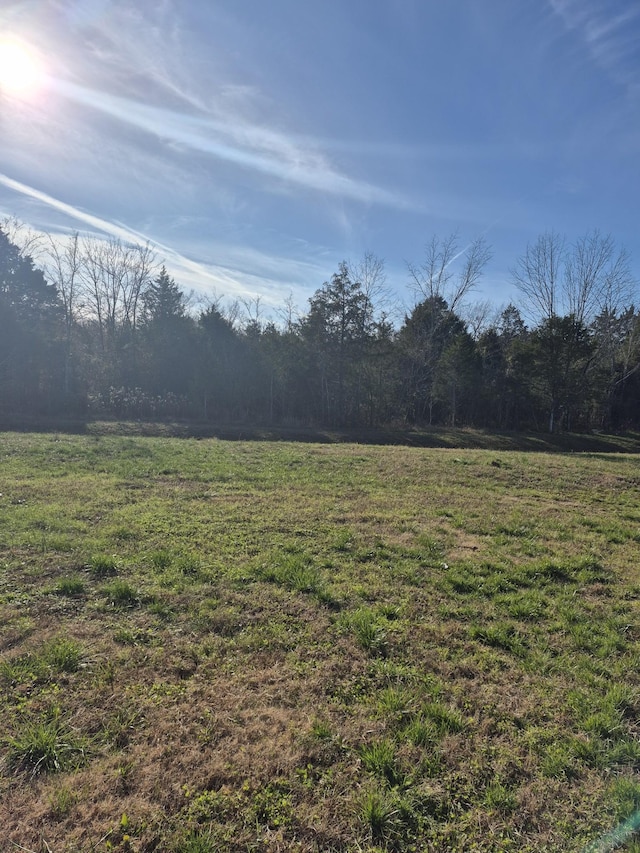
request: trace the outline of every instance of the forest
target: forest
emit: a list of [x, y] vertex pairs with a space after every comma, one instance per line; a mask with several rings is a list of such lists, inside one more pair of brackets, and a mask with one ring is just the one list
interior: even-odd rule
[[616, 431], [640, 428], [640, 312], [635, 308], [636, 288], [626, 251], [611, 237], [594, 230], [572, 243], [554, 231], [541, 234], [512, 265], [511, 274], [519, 296], [517, 303], [497, 309], [471, 300], [492, 254], [483, 238], [460, 252], [455, 236], [431, 239], [421, 262], [406, 269], [415, 302], [400, 315], [390, 310], [383, 261], [368, 253], [358, 263], [343, 261], [310, 298], [305, 312], [298, 313], [290, 303], [284, 304], [275, 319], [263, 320], [259, 300], [224, 304], [220, 298], [195, 306], [148, 246], [75, 234], [30, 236], [7, 220], [0, 229], [0, 418], [78, 418], [175, 419], [216, 423], [360, 429], [388, 424], [467, 426], [499, 430], [572, 431]]

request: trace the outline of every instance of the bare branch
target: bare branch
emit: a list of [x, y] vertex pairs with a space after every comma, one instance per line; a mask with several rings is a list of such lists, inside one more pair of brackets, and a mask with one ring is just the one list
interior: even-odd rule
[[499, 318], [499, 312], [490, 300], [482, 300], [474, 303], [465, 309], [462, 315], [462, 319], [466, 322], [473, 338], [477, 341], [483, 333], [489, 328], [497, 323]]
[[45, 236], [35, 231], [15, 217], [11, 216], [6, 216], [0, 222], [0, 230], [7, 236], [11, 243], [18, 247], [23, 256], [29, 256], [33, 258], [37, 256], [41, 250]]
[[285, 332], [291, 332], [295, 327], [296, 323], [299, 318], [299, 310], [294, 302], [293, 292], [290, 292], [284, 302], [284, 306], [280, 309], [276, 309], [276, 314], [281, 320], [283, 324], [283, 328]]
[[355, 263], [348, 262], [347, 267], [349, 278], [354, 282], [358, 282], [364, 295], [372, 309], [384, 310], [390, 302], [390, 292], [388, 287], [384, 260], [379, 258], [372, 251], [366, 251], [361, 260]]
[[242, 297], [239, 301], [244, 308], [244, 320], [247, 326], [248, 325], [260, 326], [260, 319], [262, 315], [262, 296], [258, 294], [252, 297]]
[[[443, 299], [452, 311], [459, 310], [464, 299], [476, 288], [486, 265], [492, 257], [492, 251], [483, 237], [478, 238], [459, 252], [456, 233], [444, 239], [434, 236], [426, 249], [425, 261], [418, 267], [409, 263], [410, 287], [424, 299]], [[460, 257], [465, 257], [460, 272], [455, 276], [453, 265]]]
[[464, 250], [465, 261], [454, 288], [449, 295], [448, 301], [450, 309], [454, 311], [472, 290], [476, 288], [486, 265], [492, 257], [492, 251], [483, 237], [479, 237], [471, 243], [468, 248]]
[[424, 300], [438, 297], [446, 298], [445, 293], [453, 272], [448, 268], [456, 256], [457, 246], [457, 235], [453, 234], [446, 238], [442, 239], [434, 235], [426, 248], [424, 262], [418, 266], [408, 264], [411, 280], [410, 285]]
[[534, 244], [529, 244], [524, 255], [518, 260], [517, 265], [512, 271], [513, 281], [524, 298], [525, 310], [535, 322], [551, 319], [558, 315], [561, 308], [562, 295], [560, 285], [560, 275], [566, 255], [564, 238], [556, 232], [551, 231], [541, 235]]

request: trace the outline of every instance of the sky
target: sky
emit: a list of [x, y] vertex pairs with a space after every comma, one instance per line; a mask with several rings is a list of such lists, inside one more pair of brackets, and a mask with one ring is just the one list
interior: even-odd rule
[[300, 310], [345, 259], [356, 263], [367, 251], [384, 260], [390, 296], [402, 307], [416, 300], [409, 286], [408, 264], [420, 265], [431, 238], [456, 234], [460, 251], [482, 235], [494, 252], [476, 297], [501, 307], [518, 297], [509, 271], [538, 236], [553, 229], [573, 241], [595, 228], [629, 250], [634, 276], [640, 276], [640, 4], [634, 0], [222, 0], [3, 0], [0, 10], [0, 40], [17, 40], [40, 65], [36, 84], [14, 89], [0, 71], [0, 212], [48, 233], [84, 232], [152, 243], [181, 288], [228, 300], [259, 300], [267, 313], [290, 299]]

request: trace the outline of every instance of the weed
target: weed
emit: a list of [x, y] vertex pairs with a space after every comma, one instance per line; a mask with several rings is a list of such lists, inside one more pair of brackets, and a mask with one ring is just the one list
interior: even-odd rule
[[284, 552], [272, 565], [261, 570], [261, 576], [266, 580], [272, 581], [296, 592], [317, 594], [323, 590], [323, 581], [320, 573], [309, 557], [300, 553], [288, 553]]
[[219, 848], [210, 831], [206, 831], [202, 829], [193, 829], [188, 832], [174, 849], [176, 853], [218, 853]]
[[402, 687], [390, 686], [381, 691], [377, 697], [376, 702], [380, 714], [394, 722], [396, 724], [400, 724], [412, 714], [415, 704], [415, 698], [410, 691]]
[[199, 558], [196, 555], [190, 554], [179, 556], [175, 561], [175, 569], [182, 575], [191, 578], [198, 578], [201, 572], [201, 563]]
[[251, 809], [257, 822], [265, 825], [272, 829], [289, 826], [293, 818], [293, 810], [290, 792], [287, 785], [283, 785], [276, 783], [271, 783], [255, 792], [251, 800]]
[[406, 739], [416, 746], [424, 748], [429, 747], [435, 747], [439, 742], [441, 738], [440, 730], [433, 720], [423, 716], [418, 716], [411, 719], [403, 731], [403, 734]]
[[[406, 791], [372, 788], [368, 788], [361, 795], [358, 801], [358, 817], [373, 842], [381, 845], [384, 850], [410, 850], [419, 849], [415, 843], [424, 840], [425, 833], [433, 816], [440, 813], [439, 804], [430, 791], [414, 790]], [[366, 848], [377, 851], [382, 848]]]
[[526, 652], [526, 642], [522, 635], [513, 624], [504, 622], [499, 622], [491, 625], [481, 626], [473, 625], [470, 630], [470, 638], [476, 639], [489, 646], [510, 652], [517, 656], [522, 657]]
[[441, 734], [448, 734], [462, 731], [465, 727], [466, 723], [460, 712], [455, 709], [451, 709], [441, 702], [437, 701], [433, 701], [425, 704], [422, 708], [422, 713], [425, 719], [431, 721]]
[[48, 797], [50, 811], [54, 819], [59, 821], [65, 818], [69, 815], [76, 803], [78, 798], [76, 792], [65, 786], [61, 786], [56, 788]]
[[511, 617], [524, 621], [533, 622], [538, 620], [546, 614], [548, 607], [548, 600], [545, 594], [535, 589], [522, 590], [517, 593], [509, 593], [496, 598], [496, 604], [504, 608]]
[[136, 590], [126, 581], [119, 579], [114, 581], [110, 584], [102, 588], [101, 592], [109, 604], [116, 608], [130, 608], [139, 605], [139, 596]]
[[112, 686], [116, 679], [116, 672], [117, 668], [115, 662], [110, 659], [101, 662], [96, 668], [94, 677], [96, 685], [107, 685]]
[[496, 811], [507, 814], [513, 811], [516, 807], [517, 799], [514, 792], [507, 786], [498, 780], [494, 780], [487, 788], [485, 792], [485, 802], [489, 810]]
[[200, 824], [209, 822], [215, 819], [224, 819], [227, 815], [229, 804], [228, 798], [224, 793], [213, 790], [205, 790], [194, 796], [185, 787], [185, 794], [190, 797], [190, 800], [187, 812], [190, 819]]
[[120, 708], [112, 715], [108, 719], [104, 725], [103, 731], [105, 739], [116, 748], [121, 749], [127, 746], [133, 733], [145, 724], [145, 720], [143, 712], [138, 708], [130, 704], [127, 704]]
[[159, 571], [163, 571], [169, 568], [173, 562], [173, 556], [168, 550], [160, 550], [152, 553], [149, 558], [153, 568]]
[[121, 542], [131, 542], [137, 540], [138, 534], [135, 530], [128, 527], [120, 526], [114, 529], [112, 533], [113, 538]]
[[615, 740], [620, 738], [624, 734], [624, 729], [622, 717], [620, 713], [617, 709], [611, 707], [604, 710], [598, 711], [587, 716], [584, 720], [583, 727], [586, 732], [603, 740]]
[[628, 735], [618, 739], [614, 742], [607, 745], [604, 765], [605, 769], [611, 769], [618, 770], [624, 767], [636, 767], [640, 766], [640, 744], [636, 738]]
[[354, 547], [355, 537], [352, 531], [347, 528], [341, 528], [335, 535], [333, 543], [333, 548], [337, 551], [343, 553], [349, 552]]
[[43, 773], [71, 769], [80, 765], [85, 760], [87, 744], [62, 723], [57, 711], [51, 716], [39, 721], [27, 721], [17, 735], [7, 739], [8, 752], [7, 761], [9, 768], [17, 772], [28, 772], [33, 776]]
[[60, 553], [71, 553], [74, 549], [74, 540], [70, 536], [63, 534], [49, 534], [46, 539], [46, 549], [52, 551]]
[[385, 779], [391, 787], [402, 785], [405, 780], [405, 775], [399, 767], [395, 744], [390, 740], [382, 739], [363, 746], [360, 750], [360, 757], [366, 770]]
[[81, 646], [73, 639], [55, 638], [42, 646], [39, 650], [13, 659], [0, 661], [0, 673], [5, 680], [12, 683], [21, 684], [29, 682], [45, 681], [57, 673], [71, 673], [78, 670], [82, 657]]
[[95, 555], [89, 560], [88, 567], [90, 571], [96, 578], [101, 579], [114, 576], [118, 574], [119, 561], [115, 556], [109, 555]]
[[82, 578], [75, 576], [62, 578], [53, 590], [56, 594], [64, 596], [73, 597], [82, 596], [85, 592], [85, 584]]
[[625, 684], [615, 684], [606, 692], [603, 702], [604, 706], [609, 706], [615, 709], [621, 713], [623, 717], [633, 720], [638, 717], [640, 710], [640, 693], [629, 686]]
[[370, 655], [385, 657], [388, 651], [388, 631], [385, 624], [378, 614], [369, 608], [361, 608], [346, 616], [344, 621], [348, 627], [354, 634], [359, 646]]
[[201, 829], [196, 829], [188, 832], [174, 849], [176, 853], [216, 853], [219, 849], [210, 831], [205, 831]]
[[373, 841], [382, 841], [389, 840], [395, 833], [395, 827], [398, 810], [397, 800], [392, 793], [386, 790], [371, 789], [364, 792], [358, 803], [358, 814], [361, 821], [370, 833]]
[[559, 779], [570, 779], [575, 777], [578, 771], [576, 760], [575, 751], [571, 748], [571, 744], [563, 742], [557, 742], [555, 743], [550, 743], [544, 750], [541, 760], [541, 771], [544, 776]]
[[171, 621], [174, 615], [174, 611], [170, 604], [164, 601], [156, 599], [149, 602], [148, 607], [149, 613], [155, 616], [164, 623]]
[[70, 673], [78, 670], [82, 657], [82, 651], [79, 643], [72, 639], [58, 638], [53, 640], [44, 647], [41, 653], [46, 664], [56, 671]]
[[640, 782], [632, 778], [621, 776], [613, 779], [609, 786], [608, 795], [608, 800], [612, 807], [614, 815], [618, 819], [626, 818], [638, 811], [640, 808]]
[[576, 579], [583, 584], [596, 584], [609, 585], [612, 580], [612, 576], [611, 571], [606, 569], [598, 560], [591, 558], [585, 558], [576, 562], [574, 569], [576, 575]]
[[333, 736], [332, 728], [326, 720], [316, 719], [312, 724], [311, 733], [314, 738], [321, 742], [325, 742], [331, 740]]
[[116, 786], [118, 791], [123, 794], [127, 794], [131, 790], [135, 767], [134, 763], [130, 761], [118, 767], [115, 774], [116, 778]]
[[425, 566], [429, 566], [436, 567], [442, 564], [444, 553], [444, 548], [443, 544], [435, 539], [431, 536], [426, 534], [421, 534], [417, 537], [417, 541], [420, 551], [420, 557], [421, 563]]
[[446, 579], [452, 591], [456, 593], [465, 594], [476, 592], [478, 589], [478, 581], [474, 574], [467, 569], [463, 568], [450, 569], [446, 576]]

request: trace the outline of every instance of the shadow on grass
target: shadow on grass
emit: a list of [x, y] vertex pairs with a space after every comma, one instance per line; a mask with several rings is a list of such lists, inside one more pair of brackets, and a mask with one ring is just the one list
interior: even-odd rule
[[451, 449], [480, 449], [496, 451], [516, 451], [608, 453], [640, 453], [640, 433], [604, 434], [503, 432], [466, 428], [425, 427], [421, 428], [391, 427], [350, 429], [346, 428], [276, 427], [245, 424], [213, 424], [206, 422], [188, 421], [80, 420], [8, 417], [0, 418], [0, 431], [81, 434], [100, 436], [134, 436], [200, 438], [215, 438], [228, 441], [248, 441], [318, 443], [328, 444], [353, 443], [367, 445], [406, 446]]

